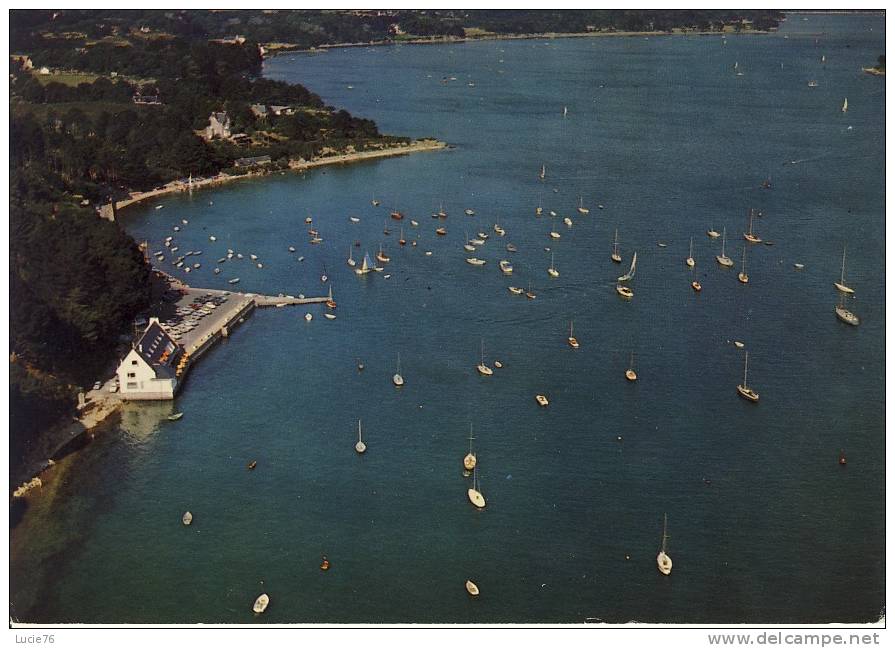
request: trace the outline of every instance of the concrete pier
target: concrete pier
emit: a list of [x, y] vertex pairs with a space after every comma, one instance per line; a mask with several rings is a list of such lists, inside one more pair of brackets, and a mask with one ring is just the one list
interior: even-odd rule
[[189, 362], [179, 382], [183, 382], [191, 366], [221, 339], [227, 337], [250, 316], [256, 307], [279, 307], [325, 303], [329, 297], [297, 297], [289, 295], [277, 295], [277, 296], [209, 289], [193, 288], [181, 284], [182, 297], [175, 306], [185, 308], [195, 308], [196, 300], [213, 296], [218, 297], [227, 297], [226, 301], [200, 320], [194, 329], [181, 335], [177, 341], [188, 354]]

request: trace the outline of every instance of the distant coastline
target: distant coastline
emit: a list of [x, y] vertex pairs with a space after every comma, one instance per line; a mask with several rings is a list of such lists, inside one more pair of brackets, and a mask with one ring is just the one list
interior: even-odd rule
[[[347, 164], [369, 160], [400, 156], [418, 152], [440, 150], [448, 147], [447, 143], [434, 139], [414, 140], [407, 144], [363, 151], [331, 154], [319, 156], [308, 160], [301, 159], [289, 161], [289, 169], [293, 171], [302, 171], [317, 167], [340, 164]], [[130, 197], [116, 202], [115, 209], [120, 210], [132, 205], [154, 198], [209, 187], [217, 186], [241, 179], [269, 176], [274, 171], [265, 169], [240, 175], [221, 174], [189, 183], [183, 180], [176, 180], [158, 189], [144, 192], [132, 192]], [[105, 211], [109, 206], [104, 206]]]
[[403, 45], [431, 45], [458, 44], [480, 41], [559, 39], [566, 38], [638, 37], [695, 35], [700, 36], [756, 35], [766, 35], [774, 32], [766, 30], [746, 30], [737, 32], [733, 30], [719, 31], [704, 31], [676, 28], [669, 31], [605, 31], [583, 32], [552, 32], [521, 34], [487, 34], [472, 36], [439, 36], [404, 39], [394, 39], [364, 42], [324, 44], [314, 47], [307, 48], [287, 43], [274, 43], [262, 44], [266, 51], [263, 58], [268, 59], [287, 54], [301, 53], [302, 54], [315, 53], [332, 49]]

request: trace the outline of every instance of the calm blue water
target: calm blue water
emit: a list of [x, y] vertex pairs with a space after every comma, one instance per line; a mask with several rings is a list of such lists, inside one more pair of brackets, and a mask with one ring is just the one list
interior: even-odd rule
[[[194, 369], [175, 406], [187, 415], [175, 425], [165, 420], [170, 404], [127, 410], [120, 426], [74, 457], [54, 496], [31, 508], [13, 555], [13, 616], [28, 621], [252, 623], [251, 602], [264, 590], [273, 601], [260, 622], [583, 622], [584, 618], [694, 623], [876, 621], [884, 606], [884, 202], [885, 80], [860, 73], [885, 50], [883, 17], [793, 17], [774, 36], [541, 40], [359, 49], [280, 57], [265, 64], [267, 77], [304, 83], [332, 104], [376, 120], [385, 133], [438, 137], [456, 146], [452, 150], [246, 182], [133, 208], [123, 220], [129, 232], [158, 248], [181, 218], [190, 221], [175, 238], [182, 251], [202, 249], [203, 268], [187, 277], [191, 285], [224, 288], [238, 275], [242, 291], [318, 295], [333, 285], [339, 319], [303, 321], [304, 308], [260, 311]], [[754, 230], [775, 245], [749, 248], [747, 287], [714, 262], [721, 246], [704, 232], [728, 228], [728, 254], [739, 263], [748, 207], [764, 211]], [[391, 274], [357, 279], [344, 262], [354, 240], [373, 255], [384, 242]], [[846, 327], [833, 314], [843, 244], [861, 327]], [[472, 422], [486, 510], [468, 504], [461, 463]], [[621, 268], [608, 260], [616, 227], [626, 263], [638, 251], [634, 301], [622, 302], [613, 289]], [[731, 340], [746, 341], [758, 406], [737, 397], [743, 359]], [[479, 255], [489, 263], [480, 269], [463, 263], [465, 235], [487, 230], [493, 234]], [[673, 574], [666, 579], [655, 568], [664, 512], [668, 514]], [[265, 268], [230, 260], [215, 277], [212, 262], [229, 248], [258, 255]], [[384, 221], [395, 206], [405, 212], [404, 233], [419, 246], [398, 248], [398, 223]], [[488, 379], [474, 373], [483, 339], [487, 360], [505, 364]], [[357, 418], [363, 418], [368, 452], [361, 458], [353, 451]], [[444, 202], [448, 236], [436, 237], [431, 212]], [[311, 214], [325, 244], [309, 246], [305, 215]], [[538, 298], [531, 302], [505, 289], [530, 283]], [[499, 275], [496, 262], [509, 256], [516, 270], [512, 279]], [[640, 380], [630, 385], [623, 376], [632, 351]], [[564, 343], [572, 319], [582, 348], [574, 352]], [[399, 351], [405, 388], [390, 384]], [[462, 586], [469, 577], [483, 593], [472, 600]], [[693, 236], [696, 270], [683, 265]], [[592, 209], [587, 217], [575, 213], [579, 194]], [[551, 246], [561, 277], [548, 279]], [[551, 209], [562, 240], [549, 240]], [[189, 529], [178, 521], [186, 508], [196, 516]], [[533, 395], [548, 394], [550, 408], [538, 409]], [[317, 568], [324, 553], [334, 566], [327, 574]], [[508, 232], [502, 240], [490, 230], [497, 220]]]

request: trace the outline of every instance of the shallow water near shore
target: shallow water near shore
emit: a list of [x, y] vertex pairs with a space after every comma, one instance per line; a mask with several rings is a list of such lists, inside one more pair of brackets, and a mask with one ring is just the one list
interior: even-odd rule
[[[883, 17], [792, 16], [775, 36], [674, 37], [477, 42], [460, 45], [360, 48], [278, 57], [264, 64], [267, 77], [303, 83], [334, 105], [375, 120], [383, 132], [448, 141], [455, 149], [242, 182], [133, 207], [123, 213], [123, 227], [157, 251], [171, 234], [180, 250], [202, 250], [201, 269], [181, 277], [191, 285], [248, 291], [319, 296], [333, 286], [337, 320], [326, 321], [319, 306], [260, 310], [194, 367], [176, 402], [126, 408], [120, 426], [69, 459], [50, 499], [31, 507], [12, 539], [12, 618], [32, 622], [149, 623], [585, 622], [791, 623], [875, 621], [884, 605], [884, 202], [885, 80], [859, 72], [885, 50]], [[774, 246], [751, 246], [745, 287], [714, 261], [721, 248], [704, 231], [727, 227], [727, 252], [739, 265], [749, 207], [765, 212], [753, 228]], [[833, 314], [843, 243], [860, 327], [846, 327]], [[468, 503], [462, 465], [472, 422], [485, 510]], [[354, 259], [383, 245], [392, 259], [384, 273], [357, 278], [344, 262], [355, 240]], [[756, 406], [737, 397], [744, 357], [731, 341], [743, 340], [749, 353], [749, 382], [762, 396]], [[464, 263], [463, 239], [489, 232], [481, 269]], [[622, 302], [613, 288], [637, 250], [634, 300]], [[674, 571], [665, 578], [655, 568], [665, 512]], [[483, 340], [486, 361], [504, 363], [488, 378], [475, 373]], [[255, 618], [250, 605], [264, 591], [272, 598], [266, 614]], [[310, 246], [304, 218], [310, 213], [324, 243]], [[357, 419], [363, 419], [366, 455], [355, 454]], [[608, 259], [617, 227], [624, 267]], [[212, 270], [228, 247], [246, 255]], [[502, 277], [496, 263], [506, 257], [515, 265], [513, 277]], [[533, 301], [506, 291], [532, 282]], [[405, 387], [391, 384], [399, 352]], [[639, 381], [623, 379], [632, 351]], [[462, 586], [469, 577], [482, 591], [474, 600]], [[582, 348], [566, 345], [570, 319]], [[696, 269], [683, 265], [693, 236]], [[560, 277], [548, 278], [551, 247]], [[395, 207], [407, 215], [400, 224], [387, 218]], [[538, 408], [534, 394], [548, 394], [550, 407]], [[196, 517], [189, 528], [179, 522], [186, 509]], [[414, 247], [397, 245], [401, 226]], [[178, 423], [165, 419], [172, 410], [186, 412]], [[430, 217], [444, 203], [447, 221]], [[591, 213], [575, 212], [580, 195]]]

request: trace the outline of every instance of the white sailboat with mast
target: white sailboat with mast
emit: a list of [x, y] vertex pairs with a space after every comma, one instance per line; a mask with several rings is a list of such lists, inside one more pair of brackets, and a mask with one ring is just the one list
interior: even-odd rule
[[758, 402], [760, 395], [747, 385], [748, 359], [748, 351], [745, 352], [744, 369], [744, 374], [743, 383], [737, 386], [737, 391], [743, 398], [751, 402]]
[[858, 326], [860, 322], [859, 318], [853, 313], [845, 308], [845, 302], [846, 294], [840, 294], [839, 302], [835, 309], [836, 317], [847, 324], [854, 326]]
[[633, 298], [634, 294], [633, 290], [628, 286], [625, 285], [621, 282], [626, 282], [633, 278], [636, 270], [637, 253], [634, 252], [631, 265], [627, 273], [617, 278], [616, 292], [625, 299], [629, 299]]
[[404, 380], [401, 374], [400, 365], [400, 352], [397, 355], [397, 367], [396, 372], [393, 377], [393, 384], [399, 387], [404, 385]]
[[660, 572], [664, 575], [669, 575], [672, 570], [672, 561], [670, 557], [667, 553], [667, 540], [669, 537], [667, 534], [667, 513], [664, 517], [662, 541], [660, 550], [657, 556], [657, 565]]
[[743, 249], [742, 266], [741, 271], [738, 275], [738, 280], [744, 284], [748, 283], [749, 279], [748, 275], [746, 272], [746, 246], [744, 243]]
[[754, 209], [750, 208], [749, 213], [749, 228], [748, 232], [743, 234], [745, 240], [751, 243], [761, 243], [762, 239], [753, 233], [753, 229]]
[[355, 449], [358, 454], [363, 454], [366, 450], [366, 446], [362, 439], [362, 434], [361, 421], [359, 418], [358, 423], [358, 440], [355, 445]]
[[616, 263], [621, 263], [622, 259], [619, 253], [618, 230], [616, 227], [613, 247], [613, 251], [611, 255], [611, 260]]
[[351, 246], [349, 248], [349, 256], [347, 260], [347, 265], [351, 267], [355, 267], [356, 266], [356, 262], [353, 258], [353, 254]]
[[484, 342], [482, 338], [481, 345], [481, 362], [476, 367], [477, 371], [482, 375], [489, 376], [493, 374], [493, 370], [485, 364], [484, 359]]
[[839, 292], [846, 294], [853, 294], [854, 290], [845, 283], [845, 266], [846, 250], [846, 246], [843, 246], [843, 250], [840, 282], [834, 282], [834, 286], [836, 287]]
[[848, 100], [846, 97], [841, 108], [841, 113], [846, 113], [848, 110]]
[[472, 423], [470, 423], [469, 450], [468, 454], [464, 457], [463, 462], [464, 468], [468, 471], [472, 471], [476, 466], [477, 460], [476, 456], [473, 451], [473, 443], [474, 437], [472, 431]]
[[634, 354], [632, 350], [630, 357], [629, 367], [626, 371], [625, 374], [626, 379], [630, 381], [635, 381], [639, 378], [633, 368], [633, 364]]
[[695, 261], [693, 257], [693, 239], [691, 236], [690, 241], [690, 245], [689, 254], [686, 260], [686, 265], [691, 268], [695, 267]]
[[547, 272], [551, 278], [557, 278], [559, 275], [558, 269], [557, 271], [554, 264], [554, 254], [555, 253], [551, 252], [551, 264]]
[[485, 499], [482, 493], [478, 490], [477, 475], [476, 468], [473, 468], [473, 475], [474, 481], [472, 487], [468, 489], [467, 493], [469, 501], [477, 508], [481, 509], [485, 507], [486, 505]]
[[368, 253], [365, 253], [361, 266], [359, 268], [355, 268], [355, 273], [360, 276], [367, 274], [373, 270], [373, 266]]
[[580, 345], [577, 339], [574, 335], [573, 328], [573, 323], [574, 322], [570, 321], [570, 331], [569, 335], [567, 339], [569, 345], [574, 349], [578, 349]]
[[726, 229], [724, 227], [722, 237], [722, 248], [721, 255], [717, 255], [716, 259], [719, 264], [724, 267], [730, 267], [734, 265], [734, 263], [726, 254]]

